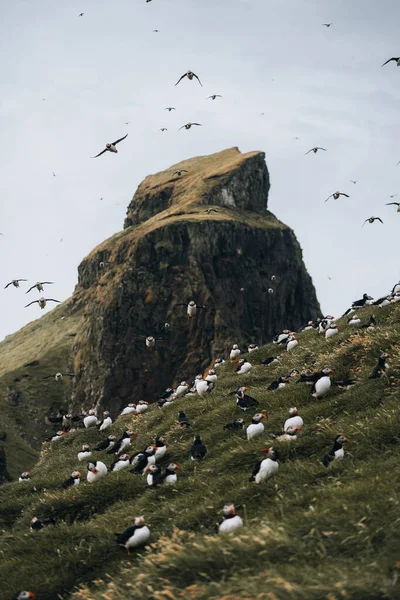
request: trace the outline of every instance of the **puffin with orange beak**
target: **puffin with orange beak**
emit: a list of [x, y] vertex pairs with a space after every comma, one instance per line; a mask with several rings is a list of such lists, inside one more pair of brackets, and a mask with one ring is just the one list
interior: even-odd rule
[[252, 423], [247, 427], [246, 432], [246, 436], [248, 441], [260, 435], [264, 432], [264, 426], [262, 422], [267, 416], [265, 413], [256, 413], [252, 419]]
[[342, 434], [336, 435], [332, 449], [327, 453], [326, 453], [322, 459], [322, 462], [325, 467], [328, 467], [330, 463], [334, 461], [341, 460], [344, 458], [344, 453], [343, 444], [349, 443], [349, 439]]
[[80, 481], [81, 473], [78, 471], [73, 471], [70, 477], [63, 482], [62, 487], [63, 489], [67, 489], [67, 488], [72, 486], [79, 485]]
[[243, 522], [240, 516], [236, 514], [236, 510], [234, 504], [226, 504], [223, 509], [223, 516], [218, 525], [218, 533], [229, 533], [243, 526]]
[[266, 447], [261, 451], [268, 456], [263, 460], [258, 462], [255, 466], [249, 481], [258, 484], [262, 481], [266, 481], [275, 475], [279, 468], [278, 455], [273, 447]]
[[115, 534], [116, 536], [116, 542], [127, 550], [128, 556], [130, 553], [130, 549], [138, 547], [144, 545], [149, 539], [151, 534], [149, 528], [145, 524], [143, 516], [135, 518], [133, 526], [126, 529], [124, 532]]
[[317, 380], [314, 383], [311, 390], [311, 395], [317, 400], [322, 398], [326, 396], [331, 386], [331, 382], [330, 375], [334, 374], [334, 370], [328, 367], [324, 367], [326, 368], [322, 369]]
[[36, 596], [33, 592], [27, 591], [20, 591], [14, 596], [13, 600], [36, 600], [37, 597]]

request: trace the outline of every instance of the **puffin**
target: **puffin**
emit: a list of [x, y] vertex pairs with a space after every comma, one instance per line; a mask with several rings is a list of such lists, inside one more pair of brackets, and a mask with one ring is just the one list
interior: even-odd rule
[[338, 334], [339, 328], [337, 324], [333, 323], [331, 323], [325, 330], [325, 339], [328, 339]]
[[31, 290], [35, 288], [40, 292], [44, 291], [44, 287], [42, 286], [47, 285], [54, 284], [54, 282], [50, 282], [47, 281], [43, 282], [38, 282], [32, 286], [27, 290], [26, 294], [30, 292]]
[[400, 292], [400, 280], [393, 288], [391, 292], [392, 296], [393, 295], [397, 293]]
[[64, 377], [74, 377], [74, 375], [69, 373], [63, 373], [59, 372], [54, 375], [49, 375], [45, 377], [41, 378], [44, 380], [52, 378], [57, 382], [61, 382], [62, 381]]
[[248, 353], [250, 353], [254, 351], [259, 349], [259, 347], [255, 344], [249, 344], [247, 348]]
[[92, 483], [97, 481], [103, 478], [107, 475], [107, 468], [104, 463], [100, 461], [96, 461], [95, 463], [89, 462], [87, 467], [88, 471], [86, 479], [88, 483]]
[[190, 387], [190, 386], [186, 381], [182, 381], [177, 387], [175, 391], [175, 396], [178, 397], [182, 396], [188, 392]]
[[124, 432], [121, 437], [114, 442], [116, 443], [107, 449], [107, 454], [115, 454], [119, 455], [124, 454], [126, 450], [130, 447], [133, 440], [133, 436], [136, 435], [135, 432], [129, 429]]
[[236, 406], [245, 411], [253, 409], [259, 406], [259, 401], [252, 397], [246, 394], [248, 387], [242, 385], [237, 391], [232, 393], [236, 396]]
[[132, 466], [129, 472], [137, 474], [143, 473], [146, 467], [150, 465], [155, 465], [155, 456], [156, 446], [151, 445], [147, 447], [144, 451], [136, 454], [131, 457], [130, 462]]
[[400, 203], [398, 202], [393, 202], [389, 203], [386, 203], [386, 205], [396, 205], [397, 207], [397, 208], [396, 212], [400, 212]]
[[175, 463], [170, 463], [166, 468], [164, 473], [162, 474], [161, 479], [161, 483], [168, 485], [174, 485], [177, 481], [178, 477], [176, 471], [181, 469], [180, 465], [179, 465]]
[[203, 396], [206, 394], [211, 392], [214, 386], [214, 384], [213, 383], [203, 379], [202, 375], [197, 375], [196, 378], [195, 385], [197, 393], [201, 396]]
[[137, 405], [136, 408], [137, 415], [138, 414], [142, 414], [148, 410], [148, 404], [150, 404], [146, 401], [140, 400]]
[[287, 341], [286, 347], [286, 351], [290, 351], [294, 349], [298, 344], [298, 340], [296, 338], [296, 334], [294, 333], [292, 333], [289, 337]]
[[390, 294], [386, 296], [384, 296], [382, 297], [372, 303], [374, 305], [378, 305], [379, 309], [380, 308], [387, 306], [391, 304], [392, 295]]
[[376, 327], [377, 323], [374, 315], [371, 315], [369, 321], [366, 323], [361, 325], [360, 328], [363, 329], [373, 330]]
[[173, 110], [177, 110], [173, 107], [167, 107], [163, 110], [166, 110], [170, 112]]
[[164, 438], [161, 436], [157, 436], [155, 442], [155, 461], [162, 459], [165, 455], [167, 451], [167, 447]]
[[156, 342], [165, 342], [164, 338], [157, 338], [153, 336], [147, 336], [138, 334], [134, 334], [136, 338], [144, 339], [147, 350], [151, 351], [155, 349]]
[[149, 487], [154, 487], [162, 482], [161, 479], [162, 475], [160, 466], [155, 464], [151, 464], [153, 465], [147, 465], [145, 469], [144, 470], [144, 474], [147, 474], [146, 480], [148, 488]]
[[344, 454], [343, 443], [349, 443], [349, 439], [341, 434], [335, 435], [335, 437], [333, 446], [331, 450], [322, 457], [322, 462], [325, 467], [328, 467], [331, 462], [338, 460], [342, 460], [344, 458]]
[[197, 310], [198, 309], [204, 310], [207, 312], [205, 307], [200, 305], [196, 304], [196, 302], [192, 300], [190, 300], [187, 304], [183, 303], [179, 303], [174, 306], [186, 306], [188, 319], [189, 320], [196, 316]]
[[273, 338], [273, 343], [278, 344], [282, 344], [287, 342], [289, 337], [292, 333], [290, 330], [286, 329], [281, 333], [277, 335]]
[[216, 359], [215, 359], [213, 367], [214, 367], [214, 369], [220, 366], [225, 363], [225, 360], [222, 358], [218, 358]]
[[84, 417], [83, 421], [85, 428], [88, 428], [93, 427], [97, 425], [98, 420], [96, 416], [95, 410], [91, 409], [90, 411], [89, 409], [87, 416]]
[[97, 445], [98, 446], [94, 448], [94, 451], [102, 451], [107, 450], [105, 451], [113, 450], [114, 453], [114, 449], [116, 442], [117, 439], [115, 435], [111, 434], [104, 440]]
[[374, 298], [370, 296], [366, 293], [364, 293], [362, 298], [353, 302], [351, 308], [350, 308], [345, 312], [343, 316], [345, 316], [353, 310], [351, 309], [361, 308], [369, 305], [373, 302]]
[[128, 555], [130, 554], [130, 550], [137, 547], [142, 546], [149, 540], [151, 534], [149, 528], [145, 524], [143, 516], [135, 518], [133, 526], [126, 529], [124, 532], [115, 534], [116, 536], [116, 542], [127, 550]]
[[326, 396], [331, 386], [330, 374], [334, 374], [334, 370], [330, 369], [329, 367], [325, 367], [320, 373], [318, 379], [314, 383], [311, 390], [311, 395], [317, 400], [322, 398]]
[[229, 357], [231, 362], [233, 362], [239, 356], [241, 352], [238, 345], [236, 344], [234, 344], [231, 349]]
[[376, 217], [372, 216], [372, 217], [366, 219], [363, 224], [362, 226], [363, 228], [366, 222], [367, 224], [367, 222], [371, 224], [375, 222], [376, 221], [380, 221], [383, 225], [383, 222], [381, 218], [380, 217]]
[[11, 285], [12, 285], [17, 288], [19, 288], [20, 287], [19, 282], [24, 281], [28, 281], [25, 279], [14, 279], [6, 285], [4, 289], [6, 289]]
[[398, 68], [400, 65], [400, 57], [393, 57], [389, 59], [382, 64], [382, 67], [389, 63], [390, 62], [394, 60]]
[[103, 414], [103, 420], [98, 423], [97, 425], [99, 429], [99, 431], [103, 431], [110, 427], [112, 423], [112, 420], [108, 411], [104, 411]]
[[63, 489], [67, 489], [67, 488], [72, 486], [79, 485], [80, 481], [81, 473], [78, 471], [73, 471], [70, 477], [63, 482], [62, 487]]
[[274, 391], [276, 390], [281, 389], [286, 386], [286, 385], [289, 381], [289, 377], [281, 376], [279, 378], [270, 384], [267, 388], [268, 391]]
[[63, 438], [63, 437], [67, 432], [63, 430], [58, 430], [55, 435], [51, 437], [51, 442], [55, 442]]
[[279, 468], [278, 455], [273, 447], [266, 447], [261, 451], [268, 456], [263, 460], [258, 462], [255, 466], [249, 481], [258, 484], [262, 481], [266, 481], [275, 475]]
[[281, 357], [282, 356], [278, 355], [274, 357], [269, 357], [264, 360], [259, 364], [262, 364], [268, 366], [277, 363], [281, 361]]
[[386, 372], [389, 368], [389, 366], [387, 362], [386, 362], [388, 358], [392, 358], [390, 354], [385, 352], [381, 352], [378, 359], [378, 363], [369, 377], [369, 379], [374, 379], [381, 378]]
[[120, 416], [124, 416], [128, 414], [136, 414], [136, 404], [132, 403], [130, 403], [121, 411]]
[[175, 395], [173, 395], [168, 398], [164, 400], [160, 400], [158, 403], [158, 407], [160, 408], [164, 408], [168, 406], [172, 405], [177, 398]]
[[285, 432], [281, 432], [274, 434], [270, 434], [270, 437], [277, 440], [278, 441], [287, 441], [291, 442], [297, 440], [297, 435], [301, 432], [301, 428], [297, 426], [289, 426]]
[[332, 196], [334, 200], [340, 199], [338, 198], [341, 196], [343, 196], [348, 198], [351, 197], [347, 194], [342, 192], [337, 191], [333, 193], [324, 201], [327, 202]]
[[46, 306], [48, 302], [53, 302], [60, 303], [60, 301], [55, 299], [41, 297], [39, 300], [36, 300], [29, 303], [24, 307], [28, 307], [31, 305], [35, 303], [38, 303], [41, 309], [44, 309]]
[[210, 99], [214, 100], [218, 97], [222, 97], [223, 96], [216, 94], [214, 94], [210, 96], [206, 99]]
[[235, 370], [237, 374], [244, 374], [250, 372], [250, 371], [252, 367], [251, 363], [242, 358], [243, 359], [239, 359], [238, 364], [238, 365]]
[[289, 417], [285, 422], [283, 428], [284, 432], [286, 432], [289, 428], [294, 427], [298, 427], [301, 429], [303, 426], [303, 420], [298, 414], [297, 407], [293, 407], [289, 409]]
[[114, 460], [110, 466], [110, 471], [117, 471], [115, 472], [128, 468], [130, 465], [130, 455], [125, 453], [118, 456], [115, 461]]
[[13, 600], [35, 600], [38, 598], [37, 597], [33, 592], [27, 591], [20, 591], [14, 596]]
[[361, 323], [361, 319], [357, 316], [359, 315], [355, 314], [347, 320], [348, 325], [360, 325]]
[[301, 332], [313, 329], [313, 321], [308, 321], [306, 325], [302, 326], [299, 330], [299, 332]]
[[207, 449], [201, 438], [202, 437], [198, 434], [194, 437], [194, 442], [189, 451], [190, 456], [191, 460], [204, 460], [206, 456], [207, 450]]
[[202, 86], [201, 82], [198, 76], [193, 72], [189, 70], [179, 78], [179, 79], [175, 85], [176, 87], [180, 82], [180, 81], [186, 77], [191, 81], [194, 78], [196, 78], [201, 86]]
[[19, 482], [23, 482], [30, 481], [31, 479], [31, 473], [29, 472], [23, 472], [20, 476], [18, 480]]
[[202, 126], [202, 125], [196, 122], [188, 122], [188, 123], [182, 126], [178, 129], [178, 131], [182, 129], [184, 129], [188, 130], [193, 126]]
[[40, 530], [46, 527], [50, 527], [51, 528], [55, 526], [55, 522], [54, 518], [38, 517], [33, 517], [30, 521], [30, 529], [36, 531]]
[[205, 379], [207, 382], [214, 383], [217, 381], [217, 375], [214, 369], [210, 369]]
[[230, 431], [242, 430], [243, 429], [245, 420], [242, 418], [238, 418], [231, 422], [225, 425], [224, 425], [223, 429], [226, 429]]
[[188, 172], [188, 171], [184, 169], [180, 169], [176, 171], [173, 174], [173, 176], [176, 175], [179, 177], [181, 177], [183, 172]]
[[80, 461], [84, 460], [92, 455], [92, 453], [88, 444], [86, 444], [86, 443], [82, 445], [81, 450], [77, 455], [78, 460]]
[[228, 504], [223, 507], [223, 515], [222, 519], [218, 522], [218, 533], [229, 533], [235, 531], [243, 526], [243, 522], [240, 516], [236, 514], [236, 512], [234, 504]]
[[100, 152], [100, 153], [93, 157], [91, 158], [96, 158], [100, 156], [106, 152], [118, 153], [118, 151], [116, 147], [116, 145], [125, 139], [128, 135], [127, 133], [124, 137], [120, 138], [115, 141], [111, 143], [107, 143], [105, 149]]
[[319, 151], [317, 150], [327, 151], [327, 150], [321, 147], [314, 147], [307, 152], [304, 154], [306, 155], [312, 152], [315, 154]]
[[253, 416], [251, 424], [247, 427], [246, 432], [246, 436], [248, 441], [260, 435], [264, 432], [264, 426], [262, 422], [267, 416], [265, 413], [257, 413]]
[[190, 421], [188, 417], [186, 415], [184, 411], [179, 411], [178, 418], [178, 425], [180, 425], [182, 427], [190, 427]]

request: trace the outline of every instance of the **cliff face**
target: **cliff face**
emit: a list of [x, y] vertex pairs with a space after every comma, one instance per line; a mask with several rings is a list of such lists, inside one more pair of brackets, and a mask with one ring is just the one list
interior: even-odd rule
[[[249, 342], [264, 343], [283, 327], [296, 328], [319, 313], [315, 290], [303, 264], [301, 250], [293, 232], [267, 211], [269, 176], [262, 152], [243, 154], [234, 148], [211, 156], [190, 159], [143, 180], [129, 205], [124, 230], [95, 249], [79, 266], [79, 282], [72, 299], [75, 310], [85, 310], [84, 325], [76, 340], [74, 354], [76, 379], [73, 403], [86, 406], [97, 403], [101, 408], [107, 407], [114, 414], [129, 401], [154, 399], [158, 393], [178, 380], [189, 379], [209, 366], [213, 358], [226, 354], [234, 342], [244, 349]], [[206, 308], [189, 321], [184, 306], [178, 305], [193, 300]], [[139, 335], [162, 338], [150, 352]], [[174, 175], [176, 170], [182, 170], [182, 176]], [[168, 330], [162, 329], [165, 323], [171, 324]]]

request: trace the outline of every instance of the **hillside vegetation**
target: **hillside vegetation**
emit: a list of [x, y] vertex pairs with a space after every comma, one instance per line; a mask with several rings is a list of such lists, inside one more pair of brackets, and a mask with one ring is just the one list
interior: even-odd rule
[[[96, 430], [76, 431], [54, 444], [45, 444], [29, 484], [10, 483], [0, 487], [1, 519], [0, 555], [1, 598], [6, 600], [22, 588], [36, 593], [39, 600], [123, 600], [238, 599], [283, 600], [396, 599], [400, 597], [399, 528], [400, 478], [396, 475], [399, 457], [400, 308], [399, 304], [380, 309], [373, 307], [358, 311], [365, 323], [373, 312], [379, 325], [372, 332], [347, 326], [347, 318], [339, 320], [339, 335], [327, 341], [313, 330], [298, 334], [299, 346], [289, 354], [271, 343], [248, 356], [253, 366], [251, 373], [238, 376], [229, 362], [219, 368], [217, 385], [209, 397], [189, 396], [162, 410], [153, 405], [144, 416], [119, 418], [107, 432], [119, 434], [131, 426], [136, 433], [133, 450], [142, 450], [160, 434], [166, 438], [169, 449], [163, 464], [173, 460], [182, 466], [176, 487], [146, 489], [145, 477], [127, 472], [112, 473], [96, 484], [86, 484], [86, 462], [79, 463], [76, 455], [84, 441], [93, 447], [107, 435]], [[254, 464], [264, 456], [260, 450], [271, 441], [267, 433], [280, 430], [291, 406], [296, 406], [305, 423], [297, 442], [272, 442], [279, 454], [280, 468], [275, 478], [258, 486], [248, 481]], [[292, 383], [274, 393], [265, 389], [277, 377], [309, 366], [316, 370], [328, 365], [335, 370], [333, 381], [352, 377], [357, 383], [346, 390], [333, 386], [325, 400], [313, 399], [308, 385]], [[250, 395], [258, 399], [267, 415], [264, 434], [248, 443], [243, 432], [233, 434], [223, 429], [223, 425], [243, 415], [248, 424], [252, 415], [237, 409], [231, 391], [248, 384]], [[124, 530], [141, 514], [152, 531], [151, 545], [128, 556], [115, 542], [114, 533]], [[239, 534], [217, 536], [214, 526], [226, 502], [234, 502], [245, 523]], [[338, 432], [347, 436], [351, 443], [346, 446], [344, 460], [325, 468], [320, 461]], [[195, 432], [201, 434], [209, 450], [205, 461], [199, 464], [187, 459]], [[375, 380], [368, 378], [382, 350], [391, 354], [388, 376]], [[29, 522], [33, 516], [54, 517], [58, 523], [55, 528], [30, 533]], [[61, 484], [77, 468], [84, 476], [78, 487], [62, 491]], [[192, 427], [183, 430], [176, 426], [178, 410], [185, 410]], [[283, 362], [268, 367], [260, 364], [264, 358], [281, 353]], [[113, 458], [105, 453], [94, 453], [94, 458], [110, 464]]]

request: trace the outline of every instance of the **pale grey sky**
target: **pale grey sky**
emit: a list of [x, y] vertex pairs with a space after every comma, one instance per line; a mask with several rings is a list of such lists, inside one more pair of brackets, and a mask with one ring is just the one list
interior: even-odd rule
[[[264, 150], [271, 179], [269, 209], [293, 229], [304, 251], [305, 264], [312, 277], [323, 311], [337, 316], [366, 291], [376, 297], [387, 292], [399, 278], [399, 215], [384, 203], [400, 200], [400, 117], [400, 69], [393, 63], [381, 68], [383, 61], [400, 54], [398, 29], [400, 6], [396, 0], [151, 0], [69, 0], [63, 3], [52, 0], [0, 0], [0, 124], [3, 140], [0, 149], [0, 221], [1, 281], [4, 285], [13, 278], [56, 281], [45, 294], [64, 301], [77, 283], [77, 264], [98, 244], [122, 228], [126, 207], [142, 178], [182, 160], [237, 145], [241, 151]], [[26, 296], [25, 288], [1, 290], [0, 339], [53, 308], [23, 307], [40, 296], [35, 290]], [[91, 161], [105, 144], [129, 132], [117, 155], [106, 154]], [[176, 88], [174, 83], [189, 68], [199, 75], [204, 87], [184, 79]], [[336, 189], [352, 196], [323, 202]], [[176, 131], [188, 121], [202, 122], [202, 127]], [[303, 156], [314, 145], [326, 147], [328, 151]], [[384, 220], [361, 228], [363, 221], [373, 215]], [[205, 99], [213, 93], [224, 96], [214, 101]], [[177, 110], [170, 113], [162, 109], [172, 104]], [[332, 21], [330, 29], [320, 25]]]

